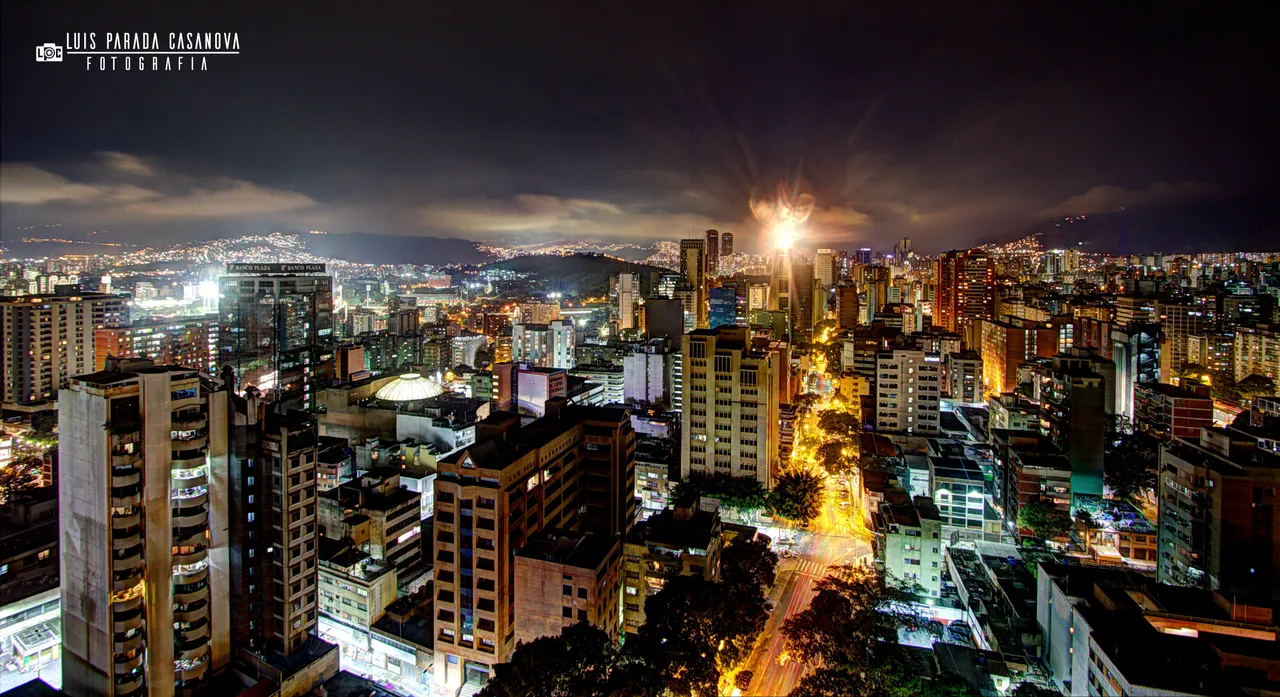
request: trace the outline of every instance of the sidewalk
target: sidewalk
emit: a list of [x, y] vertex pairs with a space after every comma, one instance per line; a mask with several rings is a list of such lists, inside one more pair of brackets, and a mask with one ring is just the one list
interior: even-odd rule
[[365, 662], [343, 650], [340, 660], [340, 669], [363, 676], [377, 683], [386, 689], [391, 690], [407, 697], [431, 697], [431, 685], [425, 685]]

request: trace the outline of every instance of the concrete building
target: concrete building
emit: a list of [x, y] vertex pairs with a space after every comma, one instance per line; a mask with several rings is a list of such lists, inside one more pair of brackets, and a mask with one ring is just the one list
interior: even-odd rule
[[928, 456], [930, 492], [941, 521], [943, 538], [948, 544], [964, 540], [981, 540], [999, 542], [1001, 534], [999, 517], [989, 502], [986, 477], [978, 462], [962, 457]]
[[829, 249], [818, 249], [815, 255], [814, 273], [815, 279], [821, 283], [821, 287], [825, 292], [835, 287], [835, 281], [839, 278], [839, 274], [836, 268], [836, 262], [834, 250]]
[[636, 525], [624, 545], [623, 568], [623, 605], [624, 631], [635, 634], [645, 622], [645, 603], [647, 598], [658, 593], [669, 579], [684, 575], [694, 575], [713, 582], [720, 579], [720, 554], [722, 547], [723, 524], [717, 511], [700, 503], [684, 503], [665, 510]]
[[593, 534], [548, 528], [534, 536], [516, 555], [514, 561], [515, 605], [518, 609], [515, 625], [516, 643], [526, 643], [542, 637], [556, 637], [567, 627], [579, 622], [585, 622], [604, 631], [615, 640], [621, 636], [621, 568], [622, 544], [620, 535], [602, 537]]
[[963, 333], [968, 326], [972, 326], [982, 320], [995, 320], [994, 277], [994, 263], [984, 250], [972, 249], [965, 251], [951, 251], [943, 253], [934, 263], [935, 294], [933, 308], [935, 325], [947, 331]]
[[180, 365], [197, 369], [206, 374], [213, 374], [218, 343], [219, 327], [216, 314], [204, 317], [150, 322], [123, 327], [105, 327], [94, 331], [95, 370], [104, 370], [109, 357], [122, 358], [147, 358], [159, 364]]
[[603, 405], [616, 404], [620, 405], [625, 403], [625, 367], [611, 364], [580, 364], [569, 370], [569, 374], [603, 386]]
[[708, 322], [707, 305], [708, 256], [705, 238], [680, 239], [680, 277], [689, 294], [685, 309], [687, 314], [691, 314], [694, 327], [705, 328]]
[[55, 399], [63, 382], [72, 376], [93, 373], [96, 369], [95, 331], [100, 328], [128, 324], [128, 296], [93, 293], [68, 295], [56, 294], [0, 298], [0, 337], [4, 338], [0, 356], [0, 403], [16, 403]]
[[909, 503], [895, 504], [887, 502], [881, 503], [875, 517], [875, 552], [877, 564], [889, 578], [906, 583], [919, 585], [923, 595], [933, 598], [940, 597], [942, 567], [942, 525], [938, 510], [931, 498], [916, 497]]
[[935, 434], [939, 432], [939, 400], [941, 389], [942, 363], [939, 355], [916, 350], [897, 349], [876, 354], [875, 415], [877, 430], [905, 433]]
[[1163, 383], [1145, 383], [1134, 385], [1135, 406], [1134, 423], [1137, 427], [1161, 437], [1175, 436], [1181, 438], [1198, 440], [1201, 428], [1213, 426], [1213, 400], [1208, 396]]
[[1248, 594], [1261, 598], [1280, 599], [1280, 516], [1276, 516], [1276, 490], [1280, 485], [1280, 454], [1262, 445], [1269, 429], [1275, 429], [1275, 417], [1253, 412], [1238, 417], [1237, 424], [1224, 429], [1202, 428], [1198, 440], [1178, 438], [1160, 448], [1159, 559], [1157, 578], [1161, 583]]
[[318, 558], [319, 602], [319, 616], [318, 628], [321, 635], [332, 641], [363, 650], [370, 650], [371, 630], [397, 596], [397, 572], [394, 566], [378, 560], [347, 542], [320, 538]]
[[1234, 366], [1235, 378], [1238, 383], [1253, 374], [1265, 376], [1280, 384], [1280, 333], [1271, 325], [1258, 324], [1251, 326], [1238, 326], [1235, 331]]
[[683, 404], [681, 422], [688, 435], [681, 439], [681, 479], [687, 478], [691, 472], [728, 474], [755, 478], [768, 488], [772, 485], [772, 471], [778, 457], [779, 438], [777, 429], [779, 400], [776, 390], [778, 372], [788, 368], [780, 364], [777, 352], [755, 350], [748, 340], [746, 327], [696, 331], [683, 337]]
[[234, 390], [242, 394], [248, 386], [254, 386], [271, 400], [303, 408], [313, 408], [320, 389], [332, 381], [335, 336], [333, 330], [333, 278], [324, 274], [324, 264], [227, 264], [227, 275], [219, 278], [220, 297], [219, 310], [220, 335], [217, 362], [219, 366], [230, 366], [235, 376]]
[[623, 403], [639, 402], [663, 406], [669, 405], [673, 357], [669, 342], [664, 339], [655, 339], [644, 344], [641, 351], [634, 352], [623, 359]]
[[59, 508], [61, 530], [60, 565], [63, 617], [63, 687], [72, 695], [193, 695], [205, 687], [209, 675], [230, 662], [227, 512], [226, 391], [212, 391], [195, 370], [133, 361], [109, 364], [104, 371], [74, 377], [59, 396], [60, 467]]
[[988, 436], [994, 429], [1000, 429], [1016, 431], [1031, 430], [1038, 430], [1040, 414], [1039, 407], [1023, 397], [1014, 393], [1007, 393], [999, 395], [991, 395], [987, 398], [988, 410]]
[[985, 320], [981, 322], [981, 337], [984, 389], [985, 394], [989, 395], [1015, 391], [1018, 386], [1018, 367], [1023, 363], [1039, 358], [1051, 358], [1058, 353], [1058, 330], [1031, 321], [1014, 319], [1004, 322]]
[[1233, 331], [1192, 333], [1187, 338], [1187, 363], [1199, 365], [1211, 373], [1223, 373], [1234, 376], [1235, 332]]
[[1043, 656], [1056, 687], [1068, 694], [1112, 695], [1218, 695], [1226, 685], [1239, 694], [1261, 694], [1273, 688], [1277, 678], [1274, 646], [1279, 638], [1270, 608], [1253, 604], [1246, 598], [1151, 583], [1148, 576], [1123, 569], [1041, 563], [1036, 574], [1036, 621], [1043, 639]]
[[1072, 467], [1065, 454], [1047, 437], [1035, 430], [1019, 431], [991, 429], [991, 441], [995, 457], [995, 479], [993, 483], [996, 504], [1003, 512], [1009, 534], [1018, 533], [1017, 520], [1020, 507], [1033, 500], [1041, 500], [1068, 511], [1072, 503]]
[[1160, 382], [1160, 326], [1155, 324], [1132, 324], [1111, 331], [1112, 355], [1116, 368], [1115, 414], [1132, 419], [1134, 412], [1134, 384]]
[[318, 497], [318, 515], [321, 534], [333, 540], [350, 539], [357, 550], [397, 569], [398, 581], [405, 582], [420, 575], [422, 562], [421, 525], [421, 494], [401, 486], [399, 468], [376, 467], [350, 482], [320, 493]]
[[435, 538], [432, 545], [435, 577], [434, 657], [433, 680], [436, 694], [453, 696], [465, 684], [477, 686], [487, 680], [493, 664], [507, 661], [515, 646], [516, 622], [514, 554], [545, 528], [579, 529], [580, 524], [601, 535], [627, 535], [635, 518], [633, 432], [625, 409], [567, 406], [522, 428], [518, 416], [507, 413], [494, 415], [477, 426], [478, 442], [440, 459], [435, 484]]
[[1157, 317], [1162, 329], [1161, 366], [1161, 382], [1170, 383], [1176, 371], [1188, 363], [1188, 343], [1189, 337], [1202, 331], [1207, 324], [1204, 310], [1199, 304], [1174, 302], [1162, 300], [1156, 303]]
[[568, 369], [575, 366], [575, 330], [571, 320], [556, 320], [546, 324], [516, 324], [512, 325], [513, 351], [513, 362], [526, 364], [537, 367]]
[[947, 353], [944, 366], [946, 377], [944, 385], [946, 389], [945, 396], [952, 400], [968, 404], [977, 403], [983, 401], [983, 366], [980, 354], [976, 351], [968, 350], [961, 352]]
[[619, 273], [617, 277], [617, 302], [618, 326], [620, 330], [628, 330], [633, 329], [637, 326], [636, 319], [636, 311], [640, 297], [640, 283], [638, 274], [632, 273]]
[[854, 329], [858, 324], [859, 308], [857, 287], [847, 283], [843, 283], [835, 288], [836, 309], [837, 317], [837, 325], [840, 329], [849, 330]]
[[1089, 361], [1061, 354], [1054, 357], [1048, 373], [1049, 381], [1041, 388], [1041, 429], [1067, 456], [1073, 468], [1072, 491], [1076, 493], [1103, 495], [1103, 464], [1107, 393], [1103, 375], [1091, 370]]

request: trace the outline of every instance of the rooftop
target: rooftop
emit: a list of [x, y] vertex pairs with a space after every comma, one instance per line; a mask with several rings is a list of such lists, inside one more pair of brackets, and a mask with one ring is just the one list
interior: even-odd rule
[[1171, 398], [1180, 399], [1194, 399], [1208, 401], [1212, 401], [1211, 398], [1181, 387], [1162, 383], [1135, 383], [1134, 387], [1135, 391], [1145, 391], [1157, 393]]
[[407, 373], [400, 376], [377, 391], [375, 397], [380, 400], [396, 402], [421, 401], [439, 396], [445, 391], [440, 385], [415, 373]]
[[1155, 534], [1156, 530], [1137, 508], [1124, 501], [1104, 498], [1097, 495], [1076, 493], [1074, 497], [1073, 507], [1078, 511], [1082, 510], [1087, 511], [1095, 523], [1094, 528], [1109, 531], [1129, 532], [1139, 534]]
[[555, 528], [548, 528], [533, 536], [518, 553], [518, 557], [540, 560], [574, 567], [592, 570], [598, 569], [617, 546], [618, 540], [614, 537], [606, 537]]
[[675, 509], [667, 508], [644, 521], [636, 524], [632, 531], [631, 541], [639, 544], [650, 543], [683, 549], [706, 550], [711, 546], [719, 521], [719, 514], [701, 510], [693, 510], [687, 518], [678, 517]]

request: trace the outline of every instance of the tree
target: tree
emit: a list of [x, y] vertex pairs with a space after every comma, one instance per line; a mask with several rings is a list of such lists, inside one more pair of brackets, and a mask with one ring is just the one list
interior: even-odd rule
[[856, 439], [861, 432], [862, 428], [861, 420], [852, 412], [830, 409], [821, 414], [818, 419], [818, 427], [830, 436], [850, 440]]
[[1233, 373], [1226, 371], [1216, 371], [1210, 375], [1210, 395], [1214, 400], [1232, 403], [1237, 403], [1241, 401], [1241, 396], [1236, 384]]
[[673, 492], [672, 500], [679, 501], [695, 500], [703, 496], [719, 499], [722, 505], [740, 513], [747, 513], [765, 508], [767, 492], [759, 481], [753, 477], [735, 477], [722, 473], [716, 473], [710, 476], [700, 473], [692, 473], [687, 479], [677, 484]]
[[793, 521], [802, 526], [806, 526], [820, 514], [823, 490], [822, 480], [818, 475], [804, 471], [796, 471], [781, 475], [768, 498], [768, 505], [774, 514]]
[[1267, 376], [1254, 373], [1247, 376], [1235, 384], [1242, 402], [1251, 401], [1255, 396], [1272, 396], [1276, 394], [1276, 382]]
[[1066, 535], [1072, 527], [1072, 520], [1069, 513], [1047, 502], [1037, 499], [1022, 505], [1018, 511], [1018, 527], [1028, 530], [1037, 537], [1045, 539], [1054, 539]]
[[913, 631], [923, 628], [925, 621], [910, 609], [911, 594], [903, 588], [887, 582], [880, 574], [869, 568], [845, 566], [833, 569], [833, 573], [817, 583], [818, 592], [807, 609], [784, 622], [782, 629], [787, 651], [799, 660], [820, 668], [803, 680], [792, 693], [793, 697], [920, 694], [920, 681], [903, 668], [903, 650], [898, 643], [899, 630]]
[[720, 676], [746, 656], [767, 619], [763, 595], [758, 588], [747, 584], [712, 583], [697, 576], [679, 576], [668, 580], [661, 591], [647, 599], [645, 607], [647, 620], [634, 640], [636, 654], [651, 671], [649, 675], [671, 693], [700, 696], [717, 695]]
[[8, 464], [0, 467], [0, 503], [6, 504], [14, 498], [39, 487], [42, 465], [42, 459], [37, 455], [30, 453], [22, 453], [11, 459]]
[[1158, 455], [1159, 441], [1148, 434], [1135, 430], [1130, 422], [1119, 417], [1113, 416], [1108, 418], [1104, 427], [1104, 482], [1114, 497], [1133, 503], [1145, 493], [1153, 493], [1158, 485]]
[[1030, 682], [1024, 681], [1017, 686], [1011, 693], [1012, 697], [1061, 697], [1061, 693], [1055, 689], [1041, 686]]
[[622, 653], [615, 642], [602, 630], [583, 622], [568, 627], [558, 636], [550, 636], [519, 644], [508, 662], [495, 665], [493, 677], [479, 694], [483, 697], [617, 697], [634, 694], [628, 687], [633, 677], [629, 669], [632, 665]]
[[833, 476], [852, 473], [856, 467], [857, 462], [852, 444], [846, 440], [837, 439], [826, 442], [817, 448], [816, 455], [819, 463], [827, 473]]
[[722, 549], [720, 558], [721, 572], [721, 582], [728, 585], [755, 587], [763, 594], [773, 585], [776, 579], [777, 556], [764, 541], [740, 538], [734, 540]]

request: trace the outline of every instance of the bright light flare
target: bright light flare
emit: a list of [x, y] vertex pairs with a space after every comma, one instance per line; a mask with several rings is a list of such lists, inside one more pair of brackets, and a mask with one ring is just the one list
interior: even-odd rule
[[813, 213], [816, 203], [813, 195], [799, 192], [785, 182], [781, 182], [772, 196], [753, 196], [750, 203], [753, 215], [761, 223], [768, 234], [772, 237], [776, 249], [785, 250], [792, 248], [799, 239], [804, 224]]

